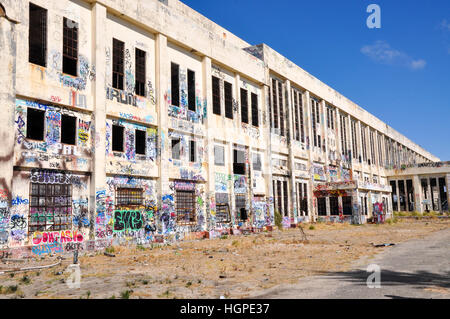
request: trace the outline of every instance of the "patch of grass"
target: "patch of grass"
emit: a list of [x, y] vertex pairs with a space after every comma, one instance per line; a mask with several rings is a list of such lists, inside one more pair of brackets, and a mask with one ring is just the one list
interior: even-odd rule
[[138, 250], [145, 251], [147, 250], [147, 248], [140, 244], [139, 243], [136, 247]]
[[315, 226], [314, 225], [310, 225], [309, 230], [315, 230]]
[[171, 292], [168, 290], [165, 291], [165, 292], [159, 295], [158, 296], [158, 297], [163, 298], [168, 298], [170, 296]]
[[16, 275], [13, 273], [12, 273], [10, 274], [10, 278], [12, 278]]
[[133, 290], [126, 290], [122, 292], [121, 293], [120, 298], [123, 299], [129, 299], [131, 294], [133, 293]]
[[238, 246], [239, 245], [239, 241], [237, 240], [233, 240], [232, 245], [233, 246]]
[[190, 281], [186, 283], [186, 288], [188, 288], [192, 285], [192, 281], [191, 283]]
[[126, 282], [126, 286], [129, 288], [135, 287], [136, 285], [136, 283], [134, 282]]
[[113, 295], [108, 299], [116, 299], [115, 295]]
[[17, 285], [11, 285], [7, 287], [5, 288], [7, 289], [3, 289], [3, 286], [0, 286], [0, 293], [3, 294], [10, 294], [15, 293], [19, 290]]
[[89, 291], [87, 291], [86, 296], [87, 294], [87, 299], [89, 299], [91, 295], [91, 292]]
[[223, 235], [219, 238], [222, 240], [224, 240], [228, 239], [228, 235]]
[[115, 251], [114, 247], [112, 246], [110, 247], [105, 248], [105, 252], [109, 254], [113, 254]]
[[142, 280], [141, 282], [145, 285], [146, 285], [150, 282], [147, 280]]

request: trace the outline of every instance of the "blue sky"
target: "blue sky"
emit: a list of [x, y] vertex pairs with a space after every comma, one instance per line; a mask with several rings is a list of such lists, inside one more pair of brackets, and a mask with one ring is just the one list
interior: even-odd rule
[[[328, 0], [305, 1], [299, 0], [279, 0], [275, 1], [257, 0], [229, 0], [225, 1], [199, 0], [181, 0], [184, 3], [251, 44], [265, 43], [295, 63], [367, 110], [395, 129], [443, 160], [450, 160], [450, 0], [422, 0], [348, 0], [344, 1]], [[381, 29], [369, 29], [365, 23], [370, 14], [366, 12], [367, 6], [373, 3], [381, 7]]]

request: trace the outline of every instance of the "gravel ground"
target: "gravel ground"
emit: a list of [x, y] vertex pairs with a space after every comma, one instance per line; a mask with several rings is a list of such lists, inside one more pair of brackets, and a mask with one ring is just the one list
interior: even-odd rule
[[[308, 240], [304, 241], [300, 229], [276, 230], [270, 233], [260, 233], [247, 236], [230, 236], [225, 239], [203, 240], [191, 242], [182, 242], [175, 245], [158, 248], [128, 247], [115, 247], [113, 253], [115, 257], [104, 256], [103, 252], [80, 257], [81, 287], [76, 289], [70, 289], [65, 282], [71, 273], [65, 270], [72, 260], [64, 259], [60, 265], [50, 269], [17, 273], [13, 277], [9, 274], [0, 275], [1, 298], [177, 298], [244, 298], [251, 296], [254, 292], [266, 289], [282, 284], [294, 284], [304, 277], [318, 275], [329, 272], [348, 271], [353, 262], [363, 257], [371, 257], [390, 248], [377, 248], [372, 244], [398, 243], [417, 238], [421, 238], [434, 232], [449, 228], [450, 221], [446, 219], [401, 220], [397, 223], [380, 225], [317, 224], [311, 225], [307, 224], [303, 225]], [[47, 260], [45, 264], [51, 264], [54, 260]], [[24, 267], [29, 265], [25, 262], [19, 264]]]

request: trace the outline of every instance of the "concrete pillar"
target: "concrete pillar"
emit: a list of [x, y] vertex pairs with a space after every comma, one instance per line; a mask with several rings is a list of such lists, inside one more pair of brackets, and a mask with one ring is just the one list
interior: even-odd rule
[[448, 211], [450, 211], [450, 188], [449, 190], [450, 184], [450, 174], [446, 174], [446, 185], [447, 197], [447, 201]]
[[430, 177], [428, 177], [427, 180], [427, 184], [428, 198], [427, 198], [430, 203], [430, 205], [428, 205], [430, 211], [433, 211], [434, 209], [433, 199], [431, 186]]
[[[205, 148], [207, 151], [208, 162], [206, 163], [207, 167], [207, 173], [208, 178], [206, 187], [207, 191], [207, 203], [209, 203], [209, 210], [206, 211], [207, 220], [211, 220], [211, 210], [215, 211], [215, 173], [214, 142], [212, 130], [215, 128], [212, 122], [213, 117], [212, 98], [212, 82], [211, 63], [211, 59], [205, 56], [202, 60], [203, 80], [203, 87], [204, 97], [206, 101], [207, 109], [207, 116], [205, 121], [206, 135], [206, 143]], [[209, 231], [210, 223], [206, 223]]]
[[159, 167], [158, 196], [158, 202], [161, 210], [162, 202], [162, 197], [170, 193], [168, 173], [170, 165], [169, 159], [171, 158], [171, 141], [169, 137], [168, 130], [169, 123], [168, 120], [168, 112], [169, 104], [166, 98], [169, 83], [168, 78], [170, 75], [170, 61], [168, 60], [167, 37], [161, 34], [156, 34], [156, 84], [158, 97], [157, 100], [158, 120], [159, 128], [159, 138], [158, 145], [160, 146]]
[[408, 191], [406, 181], [406, 179], [403, 180], [404, 184], [405, 198], [405, 203], [406, 211], [409, 211], [409, 204]]
[[233, 170], [234, 154], [233, 149], [234, 151], [234, 146], [232, 142], [227, 142], [225, 148], [225, 152], [226, 152], [225, 156], [228, 161], [226, 159], [225, 164], [228, 172], [228, 176], [231, 177], [231, 187], [229, 191], [230, 193], [230, 209], [232, 217], [231, 219], [232, 221], [232, 225], [236, 225], [237, 223], [236, 216], [236, 212], [234, 184], [234, 175]]
[[295, 166], [294, 147], [292, 142], [294, 139], [294, 123], [292, 113], [293, 115], [293, 106], [292, 95], [291, 84], [288, 79], [286, 82], [287, 99], [286, 100], [286, 110], [288, 114], [288, 123], [287, 128], [289, 132], [288, 136], [289, 136], [288, 148], [289, 152], [288, 161], [288, 166], [291, 173], [289, 180], [290, 188], [290, 213], [290, 217], [293, 218], [295, 225], [298, 221], [298, 212], [297, 197], [295, 183]]
[[400, 209], [400, 205], [399, 190], [398, 180], [395, 181], [396, 185], [396, 189], [397, 203], [397, 207], [395, 207], [399, 213], [401, 211]]
[[[268, 212], [271, 218], [272, 226], [274, 225], [274, 197], [272, 183], [272, 170], [271, 159], [272, 161], [271, 152], [271, 143], [269, 142], [266, 149], [265, 153], [265, 157], [263, 163], [263, 174], [266, 186], [266, 194], [268, 194], [267, 202], [268, 206]], [[271, 140], [271, 121], [269, 109], [270, 101], [270, 96], [269, 92], [270, 88], [270, 75], [269, 70], [266, 66], [265, 73], [265, 84], [262, 91], [263, 96], [262, 99], [263, 103], [261, 107], [263, 119], [262, 123], [264, 134], [267, 138], [267, 142]]]
[[422, 205], [423, 199], [422, 188], [420, 179], [418, 175], [414, 175], [413, 178], [414, 195], [415, 205], [415, 210], [419, 212], [419, 213], [423, 213], [424, 211], [423, 203]]
[[[361, 130], [362, 126], [360, 121], [358, 119], [356, 126], [356, 136], [358, 143], [358, 151], [359, 155], [361, 158], [361, 163], [365, 162], [364, 161], [363, 152], [363, 146]], [[363, 174], [363, 170], [361, 170], [361, 174]], [[359, 160], [358, 161], [359, 163]]]
[[314, 182], [312, 171], [312, 165], [313, 161], [312, 156], [313, 145], [312, 136], [312, 128], [311, 103], [309, 91], [305, 91], [304, 98], [304, 104], [306, 108], [305, 121], [307, 124], [308, 135], [307, 138], [307, 143], [308, 147], [307, 148], [309, 160], [310, 182], [308, 185], [308, 212], [310, 221], [316, 221], [316, 208], [314, 204], [313, 192]]
[[16, 49], [16, 44], [17, 36], [15, 23], [8, 20], [4, 17], [0, 17], [0, 103], [2, 111], [0, 118], [0, 135], [1, 139], [0, 156], [0, 213], [0, 248], [8, 246], [9, 234], [10, 204], [12, 197], [12, 185], [14, 158], [15, 130], [14, 126], [15, 120], [16, 75], [16, 58], [17, 54]]
[[[93, 229], [94, 225], [101, 227], [106, 227], [106, 225], [97, 225], [93, 217], [99, 214], [105, 214], [105, 201], [106, 181], [106, 167], [105, 165], [106, 159], [106, 104], [105, 84], [107, 81], [105, 72], [97, 72], [93, 88], [93, 100], [94, 106], [93, 119], [95, 135], [95, 151], [93, 155], [93, 170], [90, 190], [91, 216], [91, 224], [90, 239], [95, 239], [95, 233]], [[93, 40], [94, 45], [92, 46], [94, 63], [100, 71], [102, 66], [106, 66], [106, 60], [105, 51], [108, 46], [112, 46], [112, 42], [108, 45], [106, 36], [107, 14], [106, 7], [99, 3], [95, 3], [92, 8], [93, 22]]]

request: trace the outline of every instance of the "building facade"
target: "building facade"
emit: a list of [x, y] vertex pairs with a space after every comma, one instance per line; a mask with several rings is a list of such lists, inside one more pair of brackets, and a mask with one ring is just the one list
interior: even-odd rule
[[212, 237], [237, 229], [261, 229], [274, 224], [275, 212], [281, 214], [284, 228], [303, 221], [330, 220], [363, 222], [379, 208], [388, 213], [394, 211], [388, 174], [398, 166], [437, 162], [437, 158], [264, 44], [253, 46], [176, 0], [101, 0], [69, 0], [53, 1], [0, 0], [2, 14], [0, 18], [0, 103], [3, 113], [0, 128], [3, 146], [0, 150], [0, 248], [26, 248], [39, 255], [54, 251], [99, 248], [115, 243], [145, 243], [179, 240], [207, 234]]

